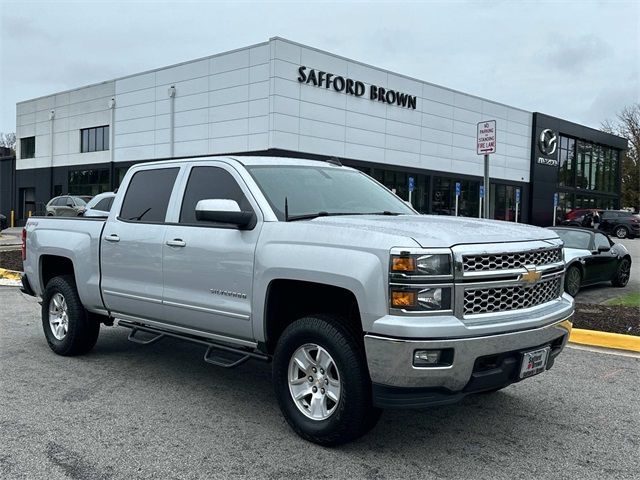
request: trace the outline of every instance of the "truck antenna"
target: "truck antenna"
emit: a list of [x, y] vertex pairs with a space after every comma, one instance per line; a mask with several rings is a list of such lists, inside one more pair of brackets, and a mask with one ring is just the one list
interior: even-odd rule
[[288, 222], [288, 216], [289, 218], [288, 209], [288, 199], [289, 198], [285, 197], [285, 206], [284, 208], [285, 222]]

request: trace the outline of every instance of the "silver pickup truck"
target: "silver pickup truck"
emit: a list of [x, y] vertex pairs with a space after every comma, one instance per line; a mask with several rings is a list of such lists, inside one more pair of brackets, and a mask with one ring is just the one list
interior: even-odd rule
[[560, 238], [551, 230], [497, 221], [420, 215], [391, 192], [365, 174], [336, 162], [254, 157], [213, 157], [139, 164], [128, 170], [107, 218], [30, 218], [23, 233], [23, 292], [42, 298], [42, 324], [50, 348], [59, 355], [87, 354], [96, 343], [101, 324], [127, 327], [131, 341], [148, 344], [170, 336], [206, 346], [205, 361], [224, 367], [235, 367], [250, 359], [273, 362], [273, 380], [277, 400], [288, 423], [301, 437], [328, 446], [352, 440], [373, 428], [383, 408], [423, 407], [454, 402], [468, 394], [494, 391], [549, 369], [567, 342], [574, 308], [572, 298], [563, 293], [564, 260]]

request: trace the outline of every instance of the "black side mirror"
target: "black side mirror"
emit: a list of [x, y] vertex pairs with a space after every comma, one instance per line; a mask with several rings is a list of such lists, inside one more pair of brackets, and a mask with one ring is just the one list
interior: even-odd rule
[[601, 253], [608, 252], [610, 249], [610, 247], [606, 246], [599, 246], [597, 250], [597, 253]]

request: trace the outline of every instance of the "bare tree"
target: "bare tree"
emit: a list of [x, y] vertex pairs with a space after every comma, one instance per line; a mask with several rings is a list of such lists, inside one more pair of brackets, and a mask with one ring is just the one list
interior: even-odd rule
[[637, 211], [640, 207], [640, 103], [636, 103], [626, 107], [618, 113], [615, 120], [606, 120], [601, 125], [601, 129], [606, 132], [615, 134], [628, 139], [628, 149], [623, 155], [620, 161], [621, 169], [621, 178], [622, 182], [621, 189], [621, 207], [632, 207]]
[[16, 134], [12, 132], [6, 133], [0, 132], [0, 147], [5, 147], [11, 149], [12, 153], [15, 154], [16, 138]]

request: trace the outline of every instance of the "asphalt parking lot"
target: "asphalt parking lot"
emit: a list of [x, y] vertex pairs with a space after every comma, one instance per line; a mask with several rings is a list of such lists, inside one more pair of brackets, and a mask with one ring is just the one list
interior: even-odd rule
[[56, 357], [49, 349], [42, 334], [38, 304], [9, 286], [0, 289], [0, 478], [94, 479], [165, 478], [494, 478], [639, 478], [640, 458], [640, 359], [568, 348], [549, 372], [494, 394], [469, 397], [457, 405], [417, 411], [386, 411], [375, 430], [355, 443], [329, 450], [301, 440], [290, 430], [280, 414], [272, 390], [269, 364], [249, 363], [230, 371], [202, 363], [203, 348], [171, 339], [147, 347], [127, 342], [128, 329], [104, 327], [95, 349], [88, 356], [73, 358]]

